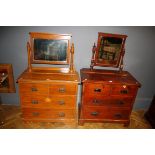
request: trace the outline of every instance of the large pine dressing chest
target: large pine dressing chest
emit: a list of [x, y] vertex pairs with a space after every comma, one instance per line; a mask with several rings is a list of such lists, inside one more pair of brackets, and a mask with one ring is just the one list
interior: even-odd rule
[[[44, 33], [36, 33], [32, 32], [34, 33], [30, 33], [30, 43], [27, 44], [28, 54], [28, 68], [22, 73], [18, 79], [21, 108], [22, 114], [22, 118], [24, 122], [28, 121], [37, 122], [61, 122], [67, 124], [72, 124], [76, 126], [77, 122], [77, 95], [78, 85], [79, 79], [78, 74], [75, 70], [73, 62], [74, 46], [70, 47], [70, 40], [71, 36], [69, 35], [48, 34]], [[34, 64], [50, 64], [51, 67], [38, 67], [31, 65]], [[53, 64], [69, 65], [69, 67], [52, 67]]]

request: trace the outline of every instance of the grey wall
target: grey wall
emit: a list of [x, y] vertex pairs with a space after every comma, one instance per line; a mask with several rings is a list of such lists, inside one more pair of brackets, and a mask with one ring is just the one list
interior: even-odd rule
[[[28, 39], [28, 32], [37, 32], [60, 33], [67, 33], [72, 34], [72, 41], [75, 45], [75, 66], [78, 71], [84, 67], [89, 67], [91, 58], [91, 52], [93, 44], [97, 39], [98, 32], [117, 33], [124, 34], [128, 35], [126, 46], [126, 52], [124, 60], [125, 65], [123, 70], [127, 70], [141, 82], [142, 86], [138, 93], [134, 107], [134, 108], [138, 109], [143, 108], [148, 108], [153, 95], [155, 92], [155, 86], [154, 82], [155, 76], [155, 68], [154, 70], [155, 64], [155, 27], [95, 27], [66, 27], [61, 26], [57, 27], [0, 27], [0, 63], [11, 63], [13, 66], [14, 76], [15, 80], [27, 66], [27, 58], [26, 43]], [[12, 94], [0, 94], [2, 102], [5, 104], [19, 104], [19, 100], [18, 87], [16, 83], [16, 93]]]

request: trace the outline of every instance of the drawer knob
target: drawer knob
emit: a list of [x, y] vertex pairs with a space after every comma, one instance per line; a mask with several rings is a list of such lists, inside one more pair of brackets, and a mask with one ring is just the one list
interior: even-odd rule
[[32, 86], [31, 91], [36, 92], [34, 91], [38, 91], [37, 88], [33, 87]]
[[96, 116], [100, 114], [97, 112], [92, 112], [91, 114], [92, 116]]
[[115, 114], [114, 117], [118, 119], [122, 118], [122, 115], [119, 113]]
[[101, 92], [101, 89], [99, 88], [95, 88], [94, 91], [97, 92]]
[[128, 90], [121, 90], [120, 93], [123, 94], [128, 94]]
[[39, 116], [41, 114], [38, 112], [33, 112], [32, 115], [35, 116]]
[[32, 100], [32, 102], [30, 103], [34, 104], [38, 104], [38, 101], [36, 100]]
[[60, 117], [65, 117], [65, 113], [63, 112], [61, 112], [57, 115]]
[[64, 105], [65, 103], [65, 101], [61, 100], [57, 102], [61, 105]]
[[59, 92], [62, 93], [66, 92], [65, 91], [65, 88], [59, 88]]

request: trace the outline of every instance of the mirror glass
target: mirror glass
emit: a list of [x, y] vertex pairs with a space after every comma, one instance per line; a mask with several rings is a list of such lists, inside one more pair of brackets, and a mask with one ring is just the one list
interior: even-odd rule
[[9, 88], [9, 82], [7, 69], [4, 69], [0, 70], [0, 89], [5, 88], [3, 89], [7, 88], [5, 89]]
[[98, 56], [98, 60], [99, 62], [106, 61], [106, 63], [112, 64], [116, 62], [117, 62], [117, 61], [119, 58], [121, 50], [122, 43], [122, 39], [121, 38], [109, 37], [102, 37], [100, 42], [98, 52], [99, 50]]
[[55, 61], [66, 61], [67, 57], [67, 50], [68, 44], [68, 40], [56, 40], [40, 39], [34, 39], [34, 58], [32, 59], [36, 60]]

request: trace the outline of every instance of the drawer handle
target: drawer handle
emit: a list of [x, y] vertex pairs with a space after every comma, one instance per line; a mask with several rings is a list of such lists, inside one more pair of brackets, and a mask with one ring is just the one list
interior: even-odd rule
[[35, 116], [39, 116], [41, 114], [38, 112], [33, 112], [32, 115]]
[[57, 115], [60, 117], [65, 117], [65, 113], [63, 112], [61, 112]]
[[38, 104], [38, 101], [36, 100], [32, 100], [32, 102], [30, 103], [34, 104]]
[[101, 89], [97, 88], [95, 88], [94, 91], [97, 92], [101, 92]]
[[118, 101], [119, 106], [120, 105], [123, 105], [125, 103], [122, 101]]
[[128, 90], [121, 90], [120, 93], [123, 94], [128, 94]]
[[100, 114], [97, 112], [92, 112], [91, 114], [92, 116], [96, 116]]
[[65, 91], [65, 88], [59, 88], [59, 92], [62, 93], [66, 92]]
[[34, 91], [38, 91], [37, 88], [32, 87], [31, 90], [31, 91], [36, 92]]
[[99, 100], [95, 99], [93, 101], [94, 104], [98, 104], [99, 102]]
[[61, 105], [64, 105], [65, 103], [65, 101], [61, 100], [57, 102]]
[[114, 117], [118, 119], [122, 118], [122, 115], [119, 113], [115, 114]]

